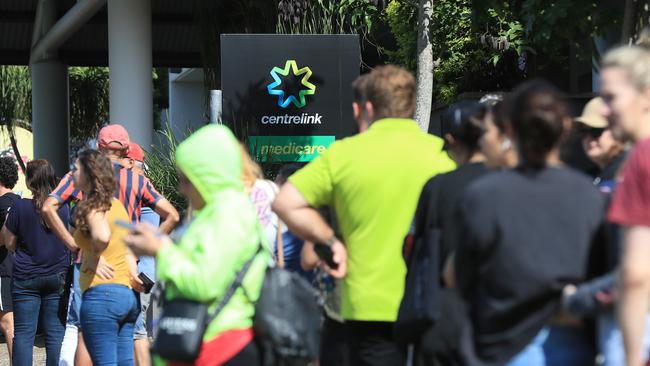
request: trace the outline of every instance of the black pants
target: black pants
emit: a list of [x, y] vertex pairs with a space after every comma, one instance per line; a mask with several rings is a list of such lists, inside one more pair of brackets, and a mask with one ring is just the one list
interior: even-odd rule
[[406, 349], [401, 347], [394, 341], [393, 332], [393, 323], [389, 322], [375, 322], [349, 321], [345, 323], [346, 329], [346, 337], [349, 348], [350, 360], [351, 365], [360, 366], [401, 366], [405, 365], [406, 359]]
[[349, 359], [348, 345], [346, 341], [346, 325], [333, 320], [326, 316], [323, 325], [321, 335], [320, 355], [319, 366], [351, 366]]
[[223, 364], [223, 366], [254, 366], [261, 365], [261, 357], [260, 353], [259, 348], [255, 341], [251, 341], [248, 345], [232, 358]]

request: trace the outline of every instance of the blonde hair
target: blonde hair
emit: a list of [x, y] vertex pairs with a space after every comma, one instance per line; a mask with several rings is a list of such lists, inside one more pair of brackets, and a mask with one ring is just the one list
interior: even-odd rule
[[403, 68], [392, 65], [376, 67], [375, 69], [357, 83], [356, 88], [365, 89], [365, 97], [372, 103], [375, 110], [376, 119], [385, 118], [412, 118], [415, 111], [416, 81], [413, 75]]
[[602, 61], [602, 68], [613, 67], [617, 67], [621, 68], [627, 72], [631, 83], [639, 90], [644, 90], [650, 87], [650, 51], [647, 47], [636, 45], [624, 46], [618, 47], [606, 53]]
[[242, 171], [242, 179], [244, 183], [246, 188], [249, 189], [254, 185], [256, 180], [261, 179], [265, 179], [261, 168], [252, 158], [244, 146], [245, 145], [240, 144], [240, 146], [243, 158], [242, 160], [243, 164]]

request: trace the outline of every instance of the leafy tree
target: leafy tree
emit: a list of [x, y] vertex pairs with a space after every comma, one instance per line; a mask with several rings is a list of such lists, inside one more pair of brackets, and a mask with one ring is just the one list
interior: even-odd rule
[[74, 147], [82, 146], [87, 141], [96, 137], [101, 127], [108, 121], [109, 113], [109, 73], [108, 68], [102, 67], [69, 67], [69, 74], [70, 100], [70, 133]]
[[14, 132], [14, 126], [30, 127], [31, 113], [31, 80], [28, 68], [23, 66], [0, 66], [0, 125], [4, 126], [7, 130], [14, 155], [21, 169], [25, 172], [25, 165], [21, 158]]

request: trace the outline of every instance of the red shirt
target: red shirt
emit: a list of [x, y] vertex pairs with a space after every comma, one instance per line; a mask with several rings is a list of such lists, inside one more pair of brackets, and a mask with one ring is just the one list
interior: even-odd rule
[[621, 177], [613, 196], [609, 211], [608, 218], [610, 222], [626, 226], [645, 226], [650, 227], [650, 138], [637, 144], [631, 154], [622, 171]]

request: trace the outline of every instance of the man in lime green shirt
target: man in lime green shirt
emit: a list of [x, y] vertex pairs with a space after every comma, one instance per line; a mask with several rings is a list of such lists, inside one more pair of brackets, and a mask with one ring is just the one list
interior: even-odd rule
[[[352, 365], [403, 365], [406, 353], [392, 340], [392, 329], [403, 293], [406, 268], [402, 255], [402, 242], [408, 231], [422, 187], [431, 176], [454, 169], [454, 164], [443, 150], [443, 140], [423, 132], [412, 118], [415, 107], [415, 80], [409, 72], [394, 66], [383, 66], [360, 78], [354, 84], [355, 99], [353, 109], [361, 134], [335, 142], [326, 152], [292, 176], [280, 192], [273, 207], [291, 231], [306, 240], [331, 247], [338, 269], [323, 265], [326, 271], [336, 278], [342, 278], [342, 315], [346, 322], [346, 335]], [[332, 229], [314, 209], [323, 206], [335, 207], [342, 238], [337, 240]]]

